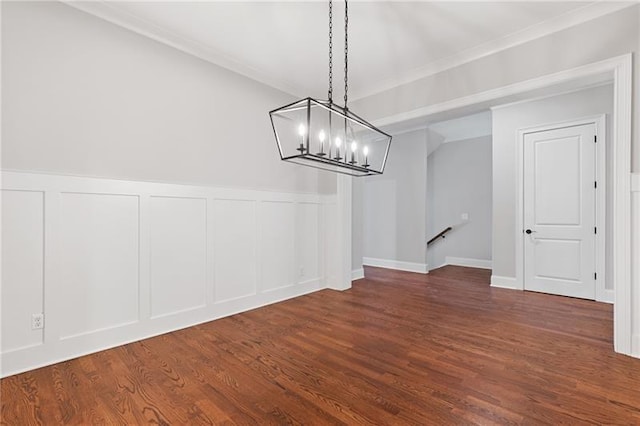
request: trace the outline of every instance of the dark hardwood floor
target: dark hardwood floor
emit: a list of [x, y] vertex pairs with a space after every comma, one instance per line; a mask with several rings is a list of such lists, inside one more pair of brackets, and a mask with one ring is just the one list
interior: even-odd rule
[[489, 288], [489, 271], [446, 266], [426, 276], [367, 267], [367, 279], [355, 282], [351, 291], [341, 292], [328, 290], [11, 377], [1, 380], [2, 423], [14, 425], [43, 424], [389, 424], [438, 425], [461, 424], [640, 424], [640, 361], [612, 352], [612, 306], [558, 296]]

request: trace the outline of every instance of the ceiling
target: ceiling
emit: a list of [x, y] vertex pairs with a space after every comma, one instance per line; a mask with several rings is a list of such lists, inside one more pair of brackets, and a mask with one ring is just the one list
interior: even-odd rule
[[[350, 99], [358, 98], [531, 39], [594, 17], [614, 8], [610, 2], [349, 2], [349, 87]], [[188, 2], [184, 1], [104, 2], [79, 2], [67, 1], [70, 5], [124, 26], [297, 96], [327, 97], [328, 27], [327, 2]], [[334, 11], [334, 99], [342, 99], [343, 2], [335, 2]]]

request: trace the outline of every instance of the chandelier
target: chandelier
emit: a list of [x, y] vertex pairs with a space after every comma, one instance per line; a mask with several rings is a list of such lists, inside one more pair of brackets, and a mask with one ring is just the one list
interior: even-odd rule
[[392, 137], [350, 111], [347, 105], [348, 95], [348, 2], [345, 0], [344, 77], [344, 107], [333, 103], [333, 15], [332, 0], [329, 0], [329, 73], [328, 100], [321, 100], [308, 97], [268, 112], [270, 117], [281, 159], [286, 161], [354, 176], [364, 176], [382, 174], [384, 170]]

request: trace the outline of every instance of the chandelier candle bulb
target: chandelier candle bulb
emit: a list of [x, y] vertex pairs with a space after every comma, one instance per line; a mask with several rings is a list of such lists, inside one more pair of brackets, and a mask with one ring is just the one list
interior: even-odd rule
[[369, 152], [368, 146], [363, 147], [364, 161], [363, 167], [367, 168], [368, 166], [369, 168], [368, 159], [368, 150]]
[[342, 160], [342, 157], [340, 157], [340, 148], [342, 141], [340, 137], [336, 137], [335, 141], [336, 151], [336, 158], [335, 156], [334, 160], [338, 161]]
[[350, 164], [357, 164], [355, 157], [357, 149], [357, 144], [354, 140], [351, 145], [351, 151], [352, 151]]
[[324, 143], [326, 135], [325, 134], [324, 130], [321, 130], [318, 135], [318, 138], [320, 142], [320, 150], [316, 155], [320, 156], [324, 156], [326, 155], [324, 151]]
[[301, 138], [300, 144], [297, 150], [302, 154], [304, 154], [305, 150], [305, 143], [306, 128], [303, 123], [298, 126], [298, 133]]

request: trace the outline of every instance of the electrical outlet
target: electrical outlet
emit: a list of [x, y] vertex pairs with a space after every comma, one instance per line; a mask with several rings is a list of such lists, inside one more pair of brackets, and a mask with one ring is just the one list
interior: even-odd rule
[[38, 314], [32, 314], [32, 329], [35, 330], [39, 329], [43, 329], [44, 325], [44, 314], [40, 313]]
[[300, 266], [299, 271], [299, 277], [304, 277], [304, 267], [302, 266]]
[[461, 216], [461, 220], [464, 221], [468, 221], [469, 219], [469, 214], [467, 213], [462, 213]]

